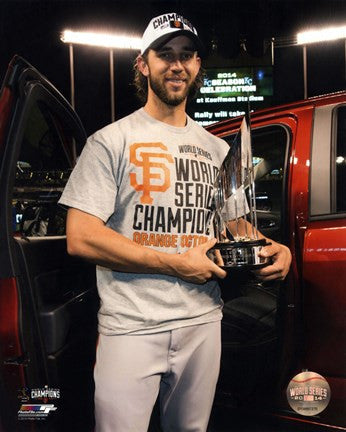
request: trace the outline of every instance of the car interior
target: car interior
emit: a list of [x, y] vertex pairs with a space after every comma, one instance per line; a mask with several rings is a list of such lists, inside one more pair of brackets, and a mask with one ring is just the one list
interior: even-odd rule
[[[245, 408], [251, 406], [257, 409], [265, 403], [263, 396], [263, 386], [266, 386], [266, 394], [271, 394], [274, 398], [276, 380], [272, 378], [278, 373], [280, 353], [280, 337], [281, 331], [280, 308], [282, 289], [282, 282], [271, 282], [261, 283], [254, 274], [240, 269], [232, 269], [225, 280], [221, 281], [222, 294], [225, 303], [223, 311], [224, 317], [222, 323], [222, 347], [221, 372], [217, 390], [216, 401], [227, 398], [229, 406], [237, 408]], [[286, 174], [285, 170], [289, 137], [287, 130], [281, 125], [252, 129], [252, 139], [257, 217], [257, 226], [260, 232], [270, 239], [280, 242], [285, 242], [285, 206]], [[232, 145], [234, 134], [224, 138]], [[272, 383], [273, 388], [268, 390], [268, 382]]]
[[86, 140], [83, 134], [75, 131], [76, 127], [58, 101], [39, 84], [35, 82], [32, 98], [23, 107], [20, 120], [23, 124], [22, 133], [16, 136], [13, 155], [15, 171], [11, 191], [12, 215], [12, 227], [16, 260], [21, 274], [18, 283], [21, 299], [21, 339], [26, 358], [30, 359], [26, 367], [26, 382], [29, 388], [49, 386], [60, 390], [62, 397], [57, 403], [64, 416], [50, 416], [49, 422], [56, 423], [56, 430], [65, 430], [78, 425], [79, 430], [90, 430], [93, 423], [93, 370], [97, 337], [97, 313], [99, 301], [96, 288], [95, 266], [80, 259], [68, 255], [66, 248], [65, 226], [67, 210], [57, 203], [72, 169], [78, 144], [80, 149]]

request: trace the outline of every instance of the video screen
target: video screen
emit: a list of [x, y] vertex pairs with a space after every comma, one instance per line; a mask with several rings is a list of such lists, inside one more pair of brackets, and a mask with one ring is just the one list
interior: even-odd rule
[[248, 110], [252, 111], [271, 106], [273, 93], [273, 68], [270, 66], [257, 67], [221, 68], [212, 68], [206, 69], [206, 74], [203, 85], [200, 89], [196, 98], [189, 106], [189, 114], [200, 125], [205, 126], [223, 120], [242, 115]]

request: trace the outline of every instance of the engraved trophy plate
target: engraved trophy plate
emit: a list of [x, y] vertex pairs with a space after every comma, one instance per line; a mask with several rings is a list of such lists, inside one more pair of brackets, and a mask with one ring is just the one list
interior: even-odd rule
[[[244, 115], [240, 130], [236, 136], [215, 180], [212, 205], [213, 215], [212, 222], [215, 235], [218, 241], [215, 246], [208, 251], [207, 256], [224, 269], [256, 269], [261, 268], [269, 264], [269, 260], [257, 255], [263, 246], [269, 245], [266, 240], [258, 238], [255, 195], [254, 170], [252, 155], [250, 126], [248, 116]], [[245, 222], [249, 221], [253, 227], [249, 228]], [[232, 233], [229, 223], [231, 219]]]

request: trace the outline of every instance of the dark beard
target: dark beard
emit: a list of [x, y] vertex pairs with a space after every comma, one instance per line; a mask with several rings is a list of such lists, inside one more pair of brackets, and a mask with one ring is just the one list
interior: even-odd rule
[[149, 84], [151, 88], [156, 95], [161, 101], [167, 105], [172, 106], [177, 106], [184, 102], [191, 92], [194, 83], [190, 83], [190, 84], [191, 85], [187, 86], [186, 90], [183, 94], [179, 96], [174, 96], [176, 95], [170, 96], [169, 94], [166, 90], [164, 86], [160, 84], [158, 80], [153, 80], [150, 74], [149, 75]]

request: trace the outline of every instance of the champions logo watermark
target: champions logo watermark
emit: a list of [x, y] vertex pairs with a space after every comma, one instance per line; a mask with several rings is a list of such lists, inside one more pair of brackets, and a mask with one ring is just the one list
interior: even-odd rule
[[34, 400], [41, 400], [45, 403], [52, 399], [59, 399], [60, 397], [60, 389], [50, 388], [46, 385], [44, 388], [40, 388], [32, 389], [30, 393], [31, 399]]
[[328, 405], [330, 400], [331, 394], [329, 385], [325, 378], [317, 373], [307, 371], [296, 375], [290, 382], [287, 388], [287, 399], [289, 404], [294, 411], [305, 416], [313, 416], [322, 412]]

